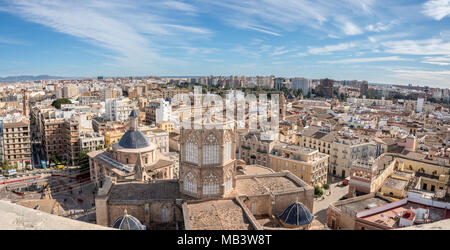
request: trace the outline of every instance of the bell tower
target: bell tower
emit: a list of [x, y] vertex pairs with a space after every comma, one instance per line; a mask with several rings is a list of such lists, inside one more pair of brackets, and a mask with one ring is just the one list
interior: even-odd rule
[[180, 173], [179, 177], [180, 191], [184, 194], [197, 198], [220, 197], [224, 197], [233, 190], [235, 186], [236, 164], [235, 154], [236, 150], [236, 136], [233, 128], [231, 128], [230, 124], [216, 127], [211, 129], [194, 129], [194, 125], [192, 129], [181, 129], [180, 144]]

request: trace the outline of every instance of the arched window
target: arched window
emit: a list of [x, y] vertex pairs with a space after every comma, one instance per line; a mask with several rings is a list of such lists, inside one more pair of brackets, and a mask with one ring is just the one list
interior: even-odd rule
[[196, 142], [196, 139], [194, 134], [190, 134], [186, 143], [185, 148], [185, 158], [186, 162], [195, 163], [193, 164], [198, 164], [198, 146]]
[[219, 194], [219, 182], [217, 178], [217, 177], [212, 174], [204, 178], [203, 183], [203, 195], [214, 195]]
[[161, 218], [162, 222], [169, 222], [169, 208], [168, 210], [167, 206], [163, 206], [163, 208], [161, 210]]
[[184, 178], [184, 191], [189, 193], [196, 194], [197, 194], [197, 182], [195, 177], [190, 171]]
[[217, 138], [211, 133], [206, 139], [206, 140], [203, 146], [203, 164], [205, 165], [214, 164], [218, 164], [219, 162], [219, 147]]
[[225, 193], [226, 193], [232, 190], [233, 187], [232, 186], [233, 181], [232, 174], [230, 171], [228, 171], [225, 177]]

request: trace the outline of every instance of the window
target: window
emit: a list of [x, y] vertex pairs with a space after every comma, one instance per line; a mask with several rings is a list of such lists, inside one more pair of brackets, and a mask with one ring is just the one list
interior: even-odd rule
[[186, 161], [191, 163], [198, 164], [198, 147], [196, 143], [195, 144], [196, 138], [195, 140], [195, 135], [191, 134], [188, 139], [188, 141], [185, 146], [185, 159]]
[[169, 208], [168, 210], [167, 206], [164, 206], [161, 210], [161, 218], [162, 222], [169, 222]]
[[187, 193], [197, 194], [197, 182], [194, 176], [190, 171], [184, 178], [184, 191], [189, 192]]
[[217, 177], [212, 174], [210, 175], [204, 179], [203, 184], [203, 195], [214, 195], [219, 194], [219, 183]]
[[197, 165], [198, 161], [198, 149], [197, 145], [196, 145], [192, 143], [187, 143], [186, 146], [186, 160], [187, 162], [196, 163]]
[[214, 164], [218, 164], [219, 162], [219, 148], [217, 138], [211, 133], [207, 138], [205, 143], [203, 147], [203, 164], [205, 165]]

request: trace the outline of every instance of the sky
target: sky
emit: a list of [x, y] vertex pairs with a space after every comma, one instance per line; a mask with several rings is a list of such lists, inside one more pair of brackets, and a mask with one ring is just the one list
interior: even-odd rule
[[137, 76], [262, 75], [272, 75], [288, 77], [331, 78], [338, 80], [367, 80], [374, 83], [407, 84], [435, 87], [450, 88], [450, 0], [261, 0], [46, 0], [0, 0], [0, 77], [19, 75], [39, 75], [43, 74], [72, 77], [121, 76]]

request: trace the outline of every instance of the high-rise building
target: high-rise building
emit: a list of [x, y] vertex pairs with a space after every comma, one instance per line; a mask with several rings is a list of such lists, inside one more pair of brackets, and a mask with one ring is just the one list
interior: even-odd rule
[[291, 85], [292, 89], [301, 89], [304, 95], [306, 95], [311, 92], [312, 82], [312, 80], [304, 78], [294, 78], [292, 79], [291, 80]]
[[333, 98], [333, 92], [334, 80], [328, 79], [321, 79], [318, 88], [319, 95], [320, 95], [326, 98]]
[[424, 99], [422, 98], [418, 98], [417, 101], [416, 111], [417, 113], [421, 113], [423, 111]]
[[367, 96], [368, 94], [368, 83], [367, 81], [363, 81], [360, 86], [360, 95], [363, 96]]

